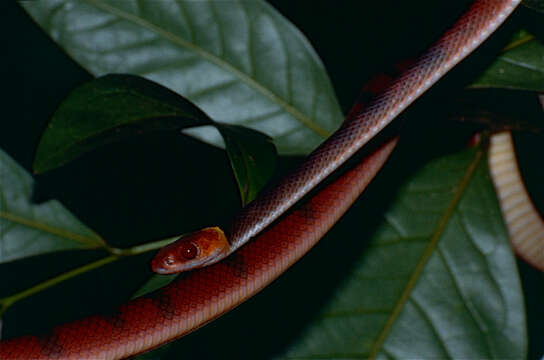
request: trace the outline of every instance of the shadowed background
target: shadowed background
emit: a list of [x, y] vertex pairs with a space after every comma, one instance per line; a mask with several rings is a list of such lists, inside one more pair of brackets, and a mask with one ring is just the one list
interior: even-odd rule
[[[178, 134], [154, 133], [110, 145], [84, 156], [68, 166], [37, 178], [36, 201], [57, 198], [86, 224], [115, 246], [126, 246], [202, 227], [228, 218], [239, 206], [237, 190], [223, 151]], [[452, 2], [415, 7], [413, 2], [381, 1], [375, 5], [317, 1], [310, 10], [306, 3], [274, 0], [272, 4], [304, 32], [325, 63], [343, 110], [347, 112], [362, 84], [377, 72], [386, 70], [398, 60], [413, 56], [426, 47], [448, 22], [443, 19], [462, 11], [463, 7]], [[351, 267], [353, 259], [338, 252], [338, 244], [331, 240], [362, 226], [359, 218], [347, 215], [327, 239], [278, 281], [242, 306], [185, 339], [182, 346], [188, 358], [198, 355], [201, 359], [230, 358], [262, 358], [281, 351], [300, 332], [342, 279], [342, 273]], [[0, 124], [0, 147], [30, 171], [35, 149], [46, 123], [61, 101], [74, 87], [92, 77], [72, 61], [41, 31], [14, 1], [2, 4], [2, 33], [9, 38], [1, 60], [4, 89], [3, 102], [4, 117]], [[149, 274], [148, 268], [130, 266], [149, 261], [149, 254], [140, 257], [123, 260], [59, 285], [65, 295], [59, 299], [59, 288], [53, 288], [23, 301], [4, 315], [5, 335], [10, 336], [41, 330], [75, 317], [111, 308], [112, 304], [124, 302]], [[369, 214], [363, 232], [370, 234], [377, 225], [374, 215], [388, 204], [387, 187], [401, 181], [411, 169], [404, 165], [414, 158], [408, 154], [417, 153], [419, 162], [459, 147], [460, 141], [480, 125], [430, 121], [445, 113], [443, 103], [423, 99], [425, 105], [409, 111], [410, 122], [403, 141], [394, 158], [357, 206], [361, 212]], [[0, 297], [21, 290], [39, 281], [104, 255], [99, 252], [74, 253], [69, 256], [48, 255], [1, 266]], [[542, 315], [537, 316], [540, 304], [544, 301], [543, 275], [519, 262], [527, 305], [530, 341], [530, 358], [539, 358], [544, 351], [542, 343]], [[543, 209], [544, 197], [540, 186], [544, 181], [544, 170], [534, 164], [541, 160], [537, 148], [543, 136], [525, 134], [518, 136], [524, 173], [538, 206]], [[454, 94], [491, 60], [490, 54], [500, 49], [508, 35], [507, 28], [479, 56], [457, 71], [447, 88], [434, 90], [441, 95]], [[510, 22], [511, 29], [519, 22], [532, 21], [530, 14], [521, 14]], [[348, 254], [359, 254], [365, 244], [347, 244]], [[280, 169], [284, 170], [300, 159], [282, 157]], [[44, 269], [37, 274], [27, 275], [30, 262], [34, 271], [37, 262]], [[211, 337], [218, 343], [212, 347], [207, 343]], [[297, 297], [302, 285], [306, 297]], [[450, 134], [446, 139], [435, 136], [441, 133]], [[520, 104], [508, 104], [515, 109]]]

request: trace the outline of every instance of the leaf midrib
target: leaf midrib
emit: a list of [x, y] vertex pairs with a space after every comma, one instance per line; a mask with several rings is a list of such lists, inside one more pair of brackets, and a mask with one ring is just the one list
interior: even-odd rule
[[521, 61], [521, 60], [509, 58], [505, 56], [504, 55], [501, 59], [501, 60], [509, 64], [521, 67], [522, 68], [535, 72], [539, 73], [544, 74], [544, 70], [537, 67], [537, 66]]
[[415, 267], [411, 277], [394, 307], [391, 315], [382, 329], [368, 357], [370, 359], [375, 359], [382, 347], [393, 326], [409, 298], [425, 266], [437, 247], [440, 239], [450, 219], [454, 213], [483, 156], [483, 150], [479, 147], [472, 160], [468, 166], [459, 184], [455, 193], [437, 227], [433, 233], [429, 243]]
[[98, 247], [105, 244], [103, 240], [99, 237], [92, 238], [85, 236], [72, 232], [61, 229], [30, 219], [25, 218], [5, 211], [0, 211], [0, 218], [4, 219], [11, 222], [44, 232], [70, 240], [76, 241], [81, 243], [88, 244], [94, 247]]
[[96, 0], [85, 0], [89, 3], [102, 10], [110, 13], [115, 16], [118, 16], [139, 25], [152, 31], [176, 44], [183, 46], [193, 51], [205, 59], [215, 64], [226, 71], [232, 73], [244, 83], [282, 107], [296, 119], [320, 136], [324, 138], [329, 135], [328, 131], [315, 124], [312, 119], [301, 112], [282, 98], [227, 62], [193, 43], [186, 40], [160, 27], [137, 16]]

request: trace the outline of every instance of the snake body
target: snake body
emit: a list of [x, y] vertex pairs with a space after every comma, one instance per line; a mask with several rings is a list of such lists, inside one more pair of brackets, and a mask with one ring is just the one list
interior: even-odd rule
[[382, 93], [360, 111], [351, 111], [341, 128], [310, 154], [296, 171], [287, 176], [271, 189], [265, 192], [255, 201], [246, 206], [232, 224], [228, 238], [233, 252], [269, 225], [327, 177], [379, 132], [446, 73], [483, 42], [511, 12], [520, 0], [489, 0], [475, 2], [459, 20], [433, 45], [423, 54]]
[[309, 156], [297, 170], [246, 207], [236, 219], [229, 232], [230, 256], [223, 261], [188, 273], [156, 292], [127, 302], [110, 315], [96, 315], [59, 326], [40, 336], [26, 336], [0, 342], [0, 359], [28, 358], [37, 359], [55, 358], [74, 359], [117, 359], [140, 353], [187, 334], [240, 304], [263, 288], [299, 259], [320, 239], [351, 205], [382, 166], [396, 143], [396, 138], [390, 139], [339, 178], [319, 191], [306, 202], [287, 213], [291, 207], [348, 159], [441, 77], [478, 46], [506, 19], [520, 1], [516, 0], [476, 0], [453, 26], [406, 71], [372, 102], [364, 106], [356, 104], [342, 127]]
[[492, 136], [490, 140], [489, 159], [489, 167], [500, 203], [501, 211], [509, 232], [511, 242], [516, 253], [531, 265], [542, 270], [544, 262], [544, 222], [531, 200], [522, 180], [518, 167], [511, 132], [503, 131]]

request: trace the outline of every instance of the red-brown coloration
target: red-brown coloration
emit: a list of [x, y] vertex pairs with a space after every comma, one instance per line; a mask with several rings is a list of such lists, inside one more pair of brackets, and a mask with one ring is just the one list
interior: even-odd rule
[[312, 247], [317, 241], [337, 220], [360, 194], [385, 161], [396, 143], [396, 139], [392, 139], [339, 179], [322, 190], [307, 203], [292, 212], [236, 252], [235, 256], [213, 265], [190, 272], [153, 294], [135, 299], [120, 307], [115, 314], [108, 316], [93, 316], [54, 328], [52, 332], [41, 337], [29, 336], [0, 342], [0, 359], [18, 358], [46, 359], [51, 358], [82, 359], [111, 359], [124, 357], [141, 352], [189, 332], [228, 311], [257, 292], [277, 277]]
[[[520, 1], [516, 0], [477, 0], [456, 24], [389, 88], [367, 107], [350, 112], [351, 116], [341, 129], [315, 151], [298, 171], [279, 184], [277, 188], [254, 201], [240, 216], [231, 234], [234, 238], [233, 248], [241, 247], [232, 258], [189, 273], [153, 294], [132, 300], [120, 307], [116, 313], [109, 316], [93, 316], [56, 327], [50, 333], [40, 337], [28, 336], [0, 342], [0, 359], [18, 358], [115, 359], [137, 354], [192, 331], [238, 305], [267, 285], [307, 252], [339, 218], [359, 195], [384, 163], [396, 143], [396, 139], [390, 140], [341, 177], [317, 193], [305, 204], [285, 215], [285, 211], [347, 159], [405, 108], [494, 31]], [[270, 223], [281, 215], [285, 216], [271, 226]], [[246, 241], [258, 234], [252, 241]]]
[[197, 247], [193, 244], [189, 243], [185, 243], [181, 248], [180, 250], [182, 255], [185, 259], [191, 260], [195, 258], [197, 256], [198, 252], [198, 251]]
[[162, 248], [156, 255], [152, 261], [151, 266], [154, 271], [161, 274], [166, 274], [175, 273], [210, 265], [225, 257], [229, 250], [229, 244], [223, 231], [217, 227], [209, 227], [179, 238], [174, 242]]
[[439, 40], [412, 63], [411, 67], [407, 69], [389, 86], [362, 109], [356, 103], [341, 128], [310, 154], [298, 168], [269, 190], [259, 195], [257, 199], [244, 208], [228, 230], [228, 238], [231, 245], [231, 252], [235, 250], [272, 223], [340, 166], [403, 111], [447, 72], [464, 58], [489, 36], [513, 10], [520, 0], [479, 0], [474, 2], [464, 15]]

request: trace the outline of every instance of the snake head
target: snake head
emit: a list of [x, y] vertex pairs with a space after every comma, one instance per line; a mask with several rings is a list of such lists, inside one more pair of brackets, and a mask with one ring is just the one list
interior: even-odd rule
[[218, 227], [209, 227], [182, 237], [170, 244], [160, 249], [151, 262], [151, 266], [153, 271], [160, 274], [170, 274], [189, 270], [209, 265], [218, 261], [225, 257], [228, 253], [230, 246], [223, 231]]

